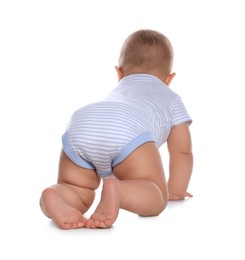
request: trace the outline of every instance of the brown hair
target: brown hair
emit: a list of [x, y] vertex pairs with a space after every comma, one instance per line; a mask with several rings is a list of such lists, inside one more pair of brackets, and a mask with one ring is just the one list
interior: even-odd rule
[[122, 47], [119, 59], [119, 67], [122, 71], [125, 77], [127, 74], [137, 73], [156, 74], [165, 77], [171, 73], [173, 58], [173, 49], [171, 44], [167, 37], [159, 32], [151, 30], [140, 30], [133, 33], [126, 39]]

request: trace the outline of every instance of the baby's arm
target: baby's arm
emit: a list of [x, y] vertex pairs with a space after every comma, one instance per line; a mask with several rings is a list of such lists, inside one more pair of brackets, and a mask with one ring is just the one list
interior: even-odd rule
[[169, 170], [169, 178], [168, 182], [169, 196], [169, 200], [182, 200], [187, 196], [192, 197], [192, 195], [187, 192], [188, 185], [191, 177], [193, 166], [193, 159], [192, 150], [191, 137], [188, 123], [184, 123], [177, 126], [172, 127], [167, 143], [170, 157]]

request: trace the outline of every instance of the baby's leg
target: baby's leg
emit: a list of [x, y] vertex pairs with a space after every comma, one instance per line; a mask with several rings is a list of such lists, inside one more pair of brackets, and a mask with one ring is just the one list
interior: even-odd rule
[[114, 173], [117, 178], [121, 180], [121, 203], [120, 208], [127, 210], [142, 216], [152, 216], [159, 215], [164, 210], [167, 205], [168, 199], [168, 191], [161, 158], [158, 148], [154, 142], [147, 142], [137, 149], [120, 164], [114, 168]]
[[91, 228], [106, 228], [111, 227], [117, 218], [119, 212], [120, 204], [120, 181], [116, 178], [111, 177], [113, 178], [108, 178], [103, 180], [103, 185], [100, 202], [99, 203], [95, 211], [90, 218], [86, 223], [86, 227]]
[[60, 228], [65, 229], [77, 228], [84, 227], [86, 221], [82, 214], [86, 212], [89, 208], [94, 200], [95, 194], [95, 189], [98, 188], [100, 181], [99, 177], [96, 175], [95, 171], [82, 168], [76, 165], [67, 157], [62, 150], [60, 158], [58, 183], [48, 188], [43, 191], [41, 196], [40, 203], [41, 208], [44, 214], [53, 220]]
[[118, 215], [119, 208], [121, 208], [143, 216], [152, 216], [160, 214], [167, 205], [168, 197], [167, 187], [162, 164], [160, 154], [154, 142], [149, 142], [144, 144], [137, 149], [120, 164], [114, 168], [114, 173], [117, 178], [113, 178], [105, 180], [103, 186], [101, 200], [94, 213], [85, 225], [88, 227], [109, 227], [114, 223]]

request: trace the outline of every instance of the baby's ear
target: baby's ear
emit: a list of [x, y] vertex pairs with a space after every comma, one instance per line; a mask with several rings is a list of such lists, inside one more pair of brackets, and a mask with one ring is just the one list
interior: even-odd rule
[[169, 86], [176, 74], [177, 73], [173, 73], [169, 74], [166, 78], [164, 82], [167, 86]]
[[123, 78], [123, 74], [121, 69], [117, 66], [115, 66], [116, 71], [118, 76], [118, 81], [119, 81]]

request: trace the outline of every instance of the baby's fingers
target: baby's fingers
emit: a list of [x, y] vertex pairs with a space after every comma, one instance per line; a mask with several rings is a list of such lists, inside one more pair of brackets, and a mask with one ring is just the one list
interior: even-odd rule
[[188, 192], [186, 192], [185, 197], [192, 198], [194, 196]]

